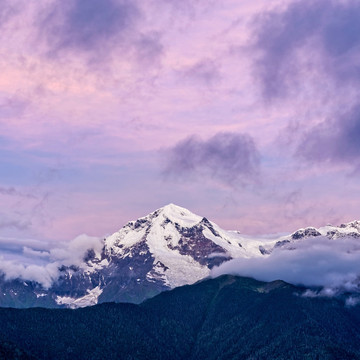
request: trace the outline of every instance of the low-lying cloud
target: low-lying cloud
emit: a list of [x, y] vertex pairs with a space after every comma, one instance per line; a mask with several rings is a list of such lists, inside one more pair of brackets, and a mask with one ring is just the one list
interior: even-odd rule
[[303, 239], [280, 248], [275, 248], [271, 254], [266, 256], [251, 258], [240, 258], [232, 260], [212, 270], [212, 275], [216, 277], [223, 274], [230, 274], [251, 277], [263, 281], [273, 281], [279, 279], [297, 285], [302, 285], [311, 287], [316, 286], [324, 287], [325, 289], [321, 295], [326, 296], [334, 295], [341, 291], [360, 292], [360, 243], [359, 239], [349, 237], [332, 240], [322, 237], [315, 237], [313, 238]]
[[83, 234], [68, 242], [61, 243], [56, 246], [51, 246], [51, 244], [39, 242], [35, 240], [25, 242], [29, 245], [24, 246], [22, 241], [15, 242], [11, 239], [1, 239], [0, 245], [2, 249], [6, 249], [7, 257], [0, 257], [0, 272], [4, 274], [6, 280], [19, 279], [37, 282], [45, 288], [49, 288], [59, 277], [60, 273], [59, 269], [62, 265], [69, 266], [73, 265], [81, 267], [85, 267], [84, 258], [88, 250], [92, 249], [97, 253], [101, 252], [103, 245], [101, 238], [93, 237]]
[[83, 263], [84, 256], [89, 249], [93, 249], [96, 253], [100, 253], [104, 245], [102, 239], [97, 237], [93, 237], [83, 234], [78, 236], [69, 243], [62, 243], [63, 246], [52, 249], [49, 251], [50, 257], [52, 260], [68, 266], [73, 265], [81, 266]]
[[50, 263], [43, 266], [35, 264], [26, 265], [13, 261], [1, 259], [0, 264], [0, 270], [5, 276], [5, 280], [19, 279], [32, 281], [36, 282], [40, 284], [45, 288], [49, 288], [52, 284], [59, 276], [58, 263]]
[[218, 133], [207, 140], [203, 140], [195, 136], [189, 137], [181, 141], [166, 152], [166, 163], [164, 173], [169, 176], [176, 177], [182, 179], [192, 179], [194, 176], [203, 179], [209, 177], [220, 181], [228, 185], [245, 184], [251, 183], [255, 181], [259, 172], [260, 157], [254, 141], [251, 136], [246, 134], [232, 133]]

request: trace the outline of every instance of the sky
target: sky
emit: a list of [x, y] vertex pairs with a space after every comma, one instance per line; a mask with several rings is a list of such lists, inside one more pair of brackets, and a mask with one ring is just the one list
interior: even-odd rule
[[11, 247], [70, 241], [85, 233], [93, 237], [103, 237], [116, 231], [128, 221], [139, 218], [169, 203], [175, 203], [209, 219], [226, 229], [235, 229], [247, 234], [265, 234], [294, 231], [301, 227], [343, 223], [359, 219], [360, 171], [360, 3], [356, 0], [224, 0], [88, 0], [56, 1], [0, 0], [0, 248], [11, 253]]

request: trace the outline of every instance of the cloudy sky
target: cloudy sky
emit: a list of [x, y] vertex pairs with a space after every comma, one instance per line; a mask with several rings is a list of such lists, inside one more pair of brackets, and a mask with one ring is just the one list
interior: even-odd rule
[[67, 241], [83, 233], [101, 237], [117, 230], [129, 220], [135, 219], [171, 202], [207, 217], [227, 229], [236, 229], [249, 234], [284, 232], [311, 225], [337, 224], [360, 218], [360, 166], [360, 3], [356, 0], [224, 0], [87, 0], [57, 1], [0, 0], [0, 70], [0, 239], [9, 246], [7, 239], [14, 239], [14, 243], [26, 245], [26, 241]]

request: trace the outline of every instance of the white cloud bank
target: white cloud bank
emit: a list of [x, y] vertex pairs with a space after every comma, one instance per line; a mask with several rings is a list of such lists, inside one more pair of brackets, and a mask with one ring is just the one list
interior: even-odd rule
[[332, 240], [322, 237], [312, 237], [314, 238], [303, 239], [280, 248], [275, 248], [271, 254], [267, 256], [252, 258], [240, 258], [229, 261], [212, 270], [212, 276], [215, 277], [225, 274], [230, 274], [251, 277], [263, 281], [272, 281], [280, 279], [296, 285], [315, 286], [324, 287], [323, 294], [330, 294], [334, 295], [340, 291], [360, 292], [360, 239], [348, 237]]
[[[52, 283], [57, 280], [60, 274], [59, 267], [63, 265], [69, 266], [74, 265], [81, 267], [86, 265], [83, 260], [88, 250], [93, 249], [96, 254], [100, 254], [103, 244], [101, 238], [93, 237], [83, 234], [68, 242], [59, 243], [56, 247], [51, 248], [51, 245], [44, 243], [42, 249], [29, 247], [32, 245], [22, 247], [22, 250], [15, 246], [13, 253], [6, 257], [0, 256], [0, 272], [4, 274], [6, 280], [10, 280], [18, 278], [25, 280], [34, 281], [39, 283], [45, 288], [51, 287]], [[9, 239], [9, 245], [7, 245], [5, 239], [1, 239], [2, 245], [6, 248], [10, 248], [10, 245], [14, 245], [13, 239]]]

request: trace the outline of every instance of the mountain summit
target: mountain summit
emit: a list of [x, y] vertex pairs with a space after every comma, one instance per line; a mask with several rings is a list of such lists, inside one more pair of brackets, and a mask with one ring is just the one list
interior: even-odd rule
[[145, 277], [148, 282], [160, 282], [165, 286], [171, 288], [195, 282], [209, 275], [209, 270], [214, 266], [234, 257], [244, 256], [244, 251], [238, 238], [223, 230], [205, 218], [194, 214], [186, 209], [173, 204], [169, 204], [140, 219], [130, 222], [117, 232], [105, 239], [104, 255], [110, 259], [110, 263], [115, 262], [119, 259], [128, 260], [131, 274], [137, 277], [136, 281], [141, 282], [145, 265], [147, 271]]

